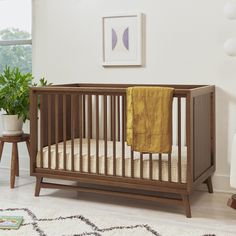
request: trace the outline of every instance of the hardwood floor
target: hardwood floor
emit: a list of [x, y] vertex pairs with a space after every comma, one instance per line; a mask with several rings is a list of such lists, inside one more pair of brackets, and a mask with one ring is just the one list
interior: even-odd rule
[[118, 217], [123, 219], [132, 217], [139, 222], [149, 222], [157, 224], [161, 222], [167, 222], [182, 226], [190, 227], [194, 226], [214, 229], [225, 230], [236, 235], [236, 211], [227, 206], [227, 200], [232, 195], [225, 193], [219, 193], [209, 194], [208, 192], [196, 191], [190, 198], [192, 213], [192, 218], [188, 220], [185, 216], [182, 207], [161, 205], [157, 203], [141, 201], [136, 201], [123, 198], [99, 195], [63, 190], [42, 189], [39, 198], [34, 197], [35, 178], [29, 177], [28, 173], [24, 173], [20, 172], [20, 177], [16, 177], [15, 189], [10, 189], [10, 182], [9, 184], [10, 175], [9, 170], [0, 169], [0, 208], [22, 207], [37, 207], [42, 215], [50, 209], [64, 215], [67, 212], [82, 212], [83, 214], [92, 215], [94, 211], [102, 217], [108, 214], [116, 214]]

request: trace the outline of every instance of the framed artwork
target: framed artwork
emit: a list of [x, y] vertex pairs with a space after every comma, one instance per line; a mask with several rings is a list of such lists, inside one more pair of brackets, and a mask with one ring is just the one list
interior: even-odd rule
[[103, 37], [103, 66], [127, 66], [131, 65], [135, 66], [142, 66], [142, 13], [128, 13], [126, 14], [118, 14], [106, 16], [102, 17]]

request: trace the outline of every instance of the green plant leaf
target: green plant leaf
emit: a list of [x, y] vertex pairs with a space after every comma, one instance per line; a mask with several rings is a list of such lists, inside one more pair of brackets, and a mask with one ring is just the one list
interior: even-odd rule
[[45, 78], [41, 78], [38, 85], [37, 83], [33, 83], [33, 77], [31, 73], [22, 73], [18, 67], [11, 68], [7, 65], [4, 70], [0, 75], [0, 109], [5, 111], [8, 115], [17, 115], [22, 118], [24, 122], [29, 118], [29, 107], [30, 103], [29, 99], [30, 87], [32, 86], [45, 86], [49, 85]]

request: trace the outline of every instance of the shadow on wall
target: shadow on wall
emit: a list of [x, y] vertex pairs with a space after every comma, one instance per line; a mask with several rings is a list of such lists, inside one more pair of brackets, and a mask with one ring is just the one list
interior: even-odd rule
[[[232, 118], [232, 120], [236, 120], [236, 96], [234, 96], [228, 93], [224, 90], [222, 88], [216, 87], [216, 147], [217, 161], [216, 166], [220, 166], [222, 171], [222, 167], [225, 168], [230, 169], [230, 163], [232, 139], [233, 135], [236, 131], [236, 129], [235, 124], [232, 128], [229, 124], [234, 124], [234, 122], [230, 122]], [[233, 113], [232, 110], [232, 106], [233, 104], [235, 110]]]

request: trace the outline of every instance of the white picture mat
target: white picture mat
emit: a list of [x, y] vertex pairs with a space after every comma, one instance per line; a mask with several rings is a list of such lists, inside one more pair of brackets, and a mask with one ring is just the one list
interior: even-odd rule
[[[110, 16], [106, 16], [102, 17], [103, 35], [103, 65], [106, 66], [137, 65], [142, 65], [142, 13], [127, 13], [125, 14], [118, 14]], [[128, 44], [129, 48], [127, 49], [124, 45], [122, 41], [123, 31], [124, 33], [125, 29], [128, 29]], [[114, 30], [117, 37], [117, 41], [116, 45], [114, 49], [112, 47], [112, 30]]]

